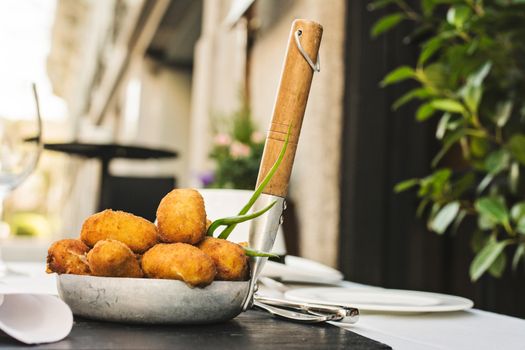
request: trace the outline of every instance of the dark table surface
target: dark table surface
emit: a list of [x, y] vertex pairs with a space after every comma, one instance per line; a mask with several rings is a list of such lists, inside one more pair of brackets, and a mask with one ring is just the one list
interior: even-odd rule
[[76, 318], [72, 331], [68, 337], [60, 342], [35, 346], [28, 346], [18, 342], [6, 335], [0, 333], [0, 349], [8, 348], [13, 349], [131, 349], [226, 349], [230, 350], [239, 349], [259, 350], [264, 349], [390, 349], [387, 345], [375, 341], [338, 327], [327, 324], [319, 324], [315, 325], [294, 323], [274, 318], [262, 311], [249, 311], [228, 322], [210, 325], [188, 326], [167, 326], [133, 325], [92, 321], [84, 319]]

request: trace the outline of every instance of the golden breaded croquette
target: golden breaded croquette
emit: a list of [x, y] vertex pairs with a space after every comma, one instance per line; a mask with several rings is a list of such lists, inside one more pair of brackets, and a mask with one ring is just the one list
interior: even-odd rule
[[157, 244], [145, 253], [142, 258], [142, 268], [146, 276], [152, 278], [181, 280], [192, 286], [198, 286], [202, 287], [212, 283], [216, 274], [216, 268], [211, 258], [199, 249], [191, 245], [183, 243], [174, 243], [170, 244]]
[[207, 237], [198, 245], [198, 248], [211, 257], [215, 264], [217, 269], [216, 280], [237, 281], [247, 280], [249, 277], [249, 271], [248, 258], [245, 254], [244, 249], [238, 244], [222, 239]]
[[86, 254], [89, 250], [89, 247], [81, 241], [77, 239], [63, 239], [53, 243], [48, 249], [46, 273], [51, 273], [55, 272], [59, 274], [67, 274], [90, 275], [90, 270], [86, 260]]
[[206, 233], [206, 215], [204, 201], [200, 193], [193, 189], [175, 189], [166, 195], [161, 201], [157, 210], [157, 221], [159, 236], [162, 241], [168, 243], [183, 243], [196, 244], [202, 240]]
[[90, 216], [86, 219], [83, 224], [80, 237], [83, 242], [92, 248], [99, 240], [112, 239], [117, 240], [127, 245], [134, 253], [143, 253], [154, 245], [157, 241], [157, 230], [155, 225], [149, 221], [141, 217], [121, 211], [115, 211], [108, 209]]
[[139, 278], [143, 277], [143, 273], [137, 258], [128, 246], [121, 242], [120, 241], [108, 239], [97, 242], [87, 255], [88, 263], [92, 274], [96, 276], [115, 277], [126, 277]]

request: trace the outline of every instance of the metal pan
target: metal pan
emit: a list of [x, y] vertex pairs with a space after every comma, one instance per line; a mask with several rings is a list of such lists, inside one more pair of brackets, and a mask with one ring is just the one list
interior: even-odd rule
[[[101, 277], [63, 274], [57, 277], [57, 284], [59, 295], [70, 307], [75, 315], [98, 320], [128, 323], [155, 324], [206, 324], [226, 321], [234, 318], [240, 313], [249, 288], [249, 281], [239, 282], [216, 281], [205, 288], [190, 288], [183, 282], [172, 280]], [[360, 312], [354, 308], [301, 303], [255, 296], [254, 306], [279, 317], [298, 322], [309, 323], [332, 321], [357, 322]]]
[[248, 292], [249, 281], [237, 282], [216, 281], [204, 288], [192, 288], [180, 281], [172, 280], [137, 278], [117, 278], [64, 274], [57, 276], [57, 286], [60, 297], [69, 305], [75, 315], [100, 320], [130, 323], [177, 324], [204, 324], [224, 321], [235, 318], [242, 310], [242, 304]]

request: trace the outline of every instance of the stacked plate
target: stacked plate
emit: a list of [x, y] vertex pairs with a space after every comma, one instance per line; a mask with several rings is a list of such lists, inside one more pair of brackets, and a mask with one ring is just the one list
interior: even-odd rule
[[[407, 313], [430, 312], [446, 312], [464, 310], [473, 308], [473, 301], [461, 297], [442, 294], [416, 291], [387, 289], [365, 286], [342, 281], [343, 277], [342, 273], [332, 268], [313, 261], [293, 256], [286, 256], [284, 265], [269, 261], [262, 272], [264, 276], [274, 278], [286, 283], [292, 283], [325, 285], [305, 288], [292, 288], [284, 293], [286, 299], [295, 301], [331, 305], [339, 305], [358, 308], [363, 311]], [[338, 285], [329, 287], [327, 285]]]

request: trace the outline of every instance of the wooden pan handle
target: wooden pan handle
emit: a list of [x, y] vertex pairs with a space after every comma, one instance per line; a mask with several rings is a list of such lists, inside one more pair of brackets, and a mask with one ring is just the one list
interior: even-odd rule
[[291, 173], [298, 141], [314, 71], [297, 47], [295, 35], [300, 30], [299, 40], [302, 47], [314, 63], [318, 61], [318, 52], [321, 40], [323, 29], [321, 25], [312, 21], [298, 19], [293, 22], [290, 34], [276, 100], [273, 111], [271, 124], [267, 136], [258, 176], [257, 185], [262, 181], [278, 157], [287, 135], [290, 125], [292, 125], [287, 151], [279, 168], [263, 192], [267, 194], [285, 197], [287, 193], [289, 180]]

